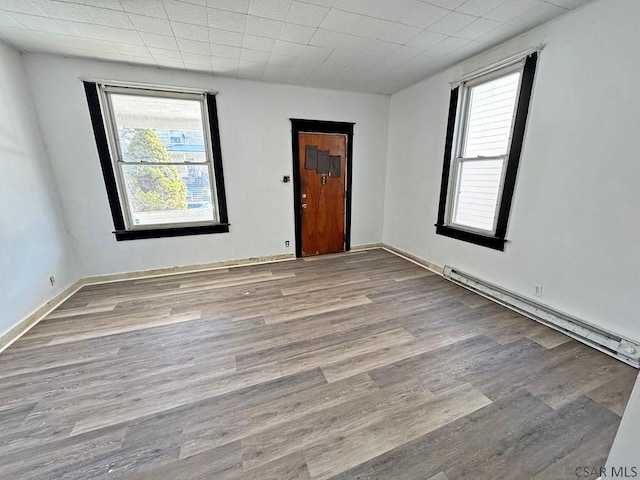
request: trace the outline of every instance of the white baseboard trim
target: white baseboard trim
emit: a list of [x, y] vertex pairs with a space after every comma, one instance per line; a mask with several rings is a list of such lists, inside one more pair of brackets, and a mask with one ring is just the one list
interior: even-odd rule
[[353, 246], [352, 245], [350, 251], [359, 251], [377, 249], [383, 248], [383, 244], [381, 243], [374, 243], [370, 244], [365, 244]]
[[434, 263], [425, 260], [419, 257], [409, 253], [387, 244], [382, 244], [382, 248], [387, 251], [391, 253], [415, 264], [422, 267], [427, 269], [441, 276], [443, 275], [443, 267]]
[[0, 353], [20, 338], [66, 300], [86, 285], [94, 285], [136, 279], [166, 276], [187, 273], [192, 273], [219, 269], [295, 260], [295, 254], [278, 255], [217, 262], [205, 264], [164, 268], [142, 271], [84, 277], [75, 282], [57, 295], [38, 308], [0, 337]]
[[34, 311], [12, 328], [5, 333], [0, 338], [0, 353], [5, 350], [37, 324], [37, 323], [80, 289], [84, 284], [82, 278], [72, 284]]
[[85, 285], [91, 285], [108, 283], [129, 280], [158, 277], [215, 270], [245, 266], [294, 260], [296, 258], [294, 254], [282, 254], [278, 255], [232, 260], [185, 266], [170, 267], [148, 270], [85, 277], [82, 279]]

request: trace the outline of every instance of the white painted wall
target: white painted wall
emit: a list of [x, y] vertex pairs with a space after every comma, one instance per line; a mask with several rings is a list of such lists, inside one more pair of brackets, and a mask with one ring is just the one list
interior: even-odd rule
[[[32, 101], [28, 88], [20, 54], [13, 48], [0, 44], [0, 296], [0, 336], [15, 326], [27, 316], [78, 279], [76, 263], [69, 247], [69, 239], [63, 225], [62, 215]], [[57, 281], [55, 286], [50, 286], [49, 275], [54, 275]]]
[[[62, 196], [63, 209], [84, 276], [123, 272], [289, 253], [294, 253], [293, 183], [282, 183], [282, 175], [292, 175], [291, 132], [289, 118], [303, 118], [355, 122], [353, 175], [352, 245], [379, 243], [382, 238], [387, 126], [389, 97], [251, 82], [180, 72], [50, 56], [27, 55], [25, 64], [57, 184]], [[231, 233], [117, 242], [112, 233], [113, 227], [82, 84], [79, 77], [141, 82], [219, 90], [218, 108], [225, 180]], [[291, 246], [285, 249], [284, 240], [291, 240]]]
[[[637, 48], [640, 35], [640, 3], [636, 0], [604, 0], [589, 5], [391, 96], [385, 207], [384, 242], [439, 265], [450, 265], [531, 298], [534, 284], [543, 284], [542, 302], [621, 335], [640, 342], [640, 176], [640, 96], [637, 92], [640, 64]], [[547, 44], [541, 53], [508, 231], [506, 252], [499, 252], [435, 234], [450, 89], [448, 83], [471, 71], [541, 43]]]

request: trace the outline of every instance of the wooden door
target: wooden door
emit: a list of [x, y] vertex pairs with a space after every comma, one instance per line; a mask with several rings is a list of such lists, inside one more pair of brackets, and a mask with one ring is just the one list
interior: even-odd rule
[[347, 135], [340, 134], [298, 133], [298, 145], [301, 221], [301, 251], [303, 256], [342, 252], [345, 250], [345, 204], [347, 153]]

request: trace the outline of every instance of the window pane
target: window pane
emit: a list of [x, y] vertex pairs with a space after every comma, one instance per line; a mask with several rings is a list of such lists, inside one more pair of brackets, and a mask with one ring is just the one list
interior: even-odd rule
[[140, 165], [122, 165], [123, 176], [128, 199], [128, 206], [133, 226], [182, 223], [189, 222], [209, 222], [215, 220], [212, 201], [209, 169], [209, 165], [172, 165], [162, 166]]
[[516, 72], [476, 86], [470, 89], [469, 109], [465, 139], [463, 157], [492, 156], [506, 155], [508, 147], [520, 77], [520, 72]]
[[460, 225], [488, 231], [493, 230], [504, 159], [492, 159], [490, 160], [461, 160], [459, 166], [458, 182], [456, 188], [457, 196], [452, 217], [453, 223]]
[[122, 159], [126, 162], [179, 162], [202, 163], [206, 161], [201, 102], [197, 100], [190, 100], [120, 94], [110, 94], [121, 151]]

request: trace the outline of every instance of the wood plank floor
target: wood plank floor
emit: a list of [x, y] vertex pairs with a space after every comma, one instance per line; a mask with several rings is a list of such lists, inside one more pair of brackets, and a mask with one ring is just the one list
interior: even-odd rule
[[329, 479], [418, 479], [422, 480], [491, 479], [573, 479], [578, 466], [603, 466], [637, 373], [635, 369], [478, 296], [384, 250], [371, 250], [285, 262], [113, 283], [84, 287], [0, 356], [0, 477], [10, 479]]

